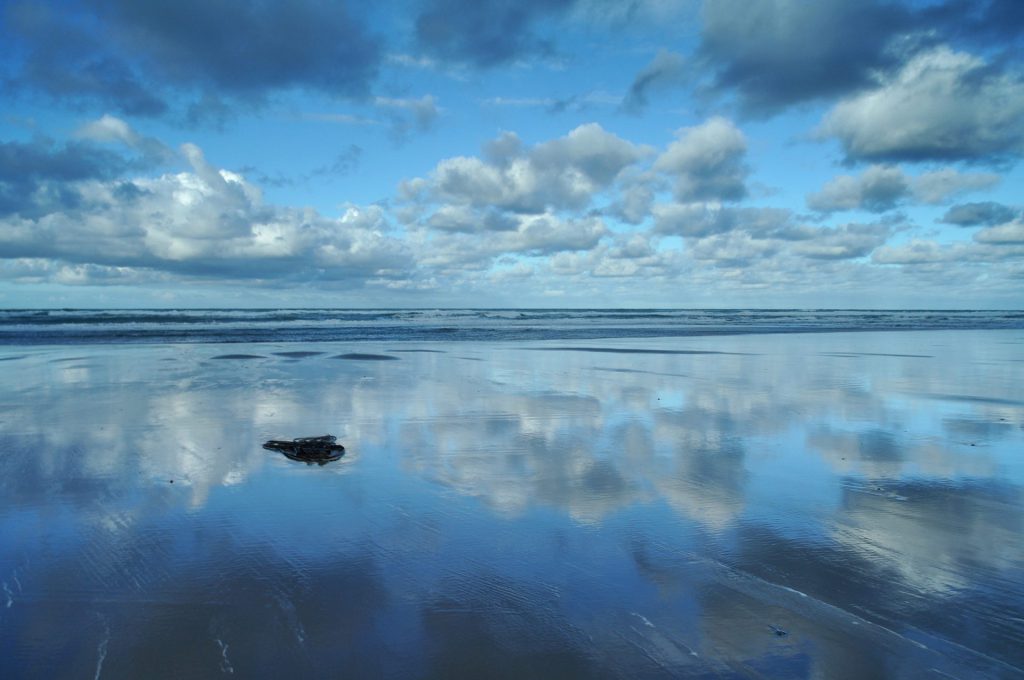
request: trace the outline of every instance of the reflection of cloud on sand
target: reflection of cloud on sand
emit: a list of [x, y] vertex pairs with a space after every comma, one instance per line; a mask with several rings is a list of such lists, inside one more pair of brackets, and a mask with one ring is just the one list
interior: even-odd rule
[[710, 413], [699, 408], [688, 408], [678, 412], [660, 411], [655, 413], [654, 437], [659, 441], [673, 442], [675, 447], [671, 457], [659, 461], [658, 472], [652, 480], [666, 502], [677, 511], [711, 530], [720, 531], [728, 527], [742, 511], [745, 505], [745, 453], [726, 415]]
[[934, 437], [910, 440], [899, 433], [875, 428], [864, 431], [842, 430], [826, 426], [819, 426], [808, 431], [807, 445], [841, 474], [859, 474], [873, 479], [899, 478], [910, 470], [933, 478], [990, 477], [998, 473], [998, 465], [986, 452], [976, 450], [968, 455], [953, 444]]
[[[895, 622], [915, 615], [899, 611], [907, 605], [898, 582], [875, 564], [825, 545], [812, 545], [780, 536], [767, 527], [743, 530], [734, 551], [689, 553], [659, 541], [635, 541], [630, 551], [643, 577], [658, 585], [660, 597], [673, 602], [672, 615], [650, 615], [658, 634], [696, 653], [712, 677], [772, 677], [833, 678], [918, 677], [921, 668], [935, 668], [958, 677], [990, 677], [993, 669], [1006, 669], [1000, 662], [959, 646], [976, 642], [958, 634], [944, 639], [932, 637], [933, 616], [942, 615], [952, 625], [977, 627], [982, 621], [970, 618], [955, 620], [948, 608], [925, 613], [910, 631]], [[697, 606], [692, 625], [682, 614], [690, 609], [690, 597]], [[677, 677], [694, 677], [691, 672], [678, 672]]]
[[[274, 436], [322, 434], [330, 430], [343, 440], [352, 434], [364, 445], [381, 439], [381, 396], [366, 397], [366, 391], [376, 392], [382, 388], [339, 371], [347, 379], [339, 385], [327, 380], [327, 375], [310, 384], [298, 368], [278, 374], [279, 365], [246, 366], [244, 376], [232, 361], [198, 365], [190, 350], [137, 348], [130, 354], [81, 358], [92, 365], [90, 382], [55, 385], [46, 377], [56, 369], [44, 361], [24, 362], [18, 382], [27, 386], [20, 399], [10, 404], [0, 425], [0, 437], [11, 454], [0, 460], [4, 473], [0, 481], [8, 496], [36, 506], [57, 498], [90, 504], [101, 488], [103, 497], [114, 498], [137, 492], [140, 484], [154, 488], [171, 483], [188, 489], [192, 507], [202, 506], [215, 487], [238, 485], [274, 458], [260, 444]], [[359, 452], [353, 450], [326, 473], [336, 473], [353, 464]], [[356, 420], [339, 425], [340, 413]]]
[[[593, 522], [620, 508], [662, 497], [676, 510], [714, 530], [723, 530], [743, 508], [743, 452], [734, 436], [736, 417], [695, 408], [678, 413], [657, 408], [657, 392], [627, 379], [614, 390], [602, 384], [603, 400], [558, 392], [515, 393], [495, 390], [484, 399], [459, 393], [460, 383], [432, 386], [433, 419], [406, 422], [402, 432], [404, 448], [412, 453], [408, 461], [418, 472], [484, 501], [502, 512], [517, 514], [536, 504], [563, 508], [578, 521]], [[448, 404], [451, 412], [438, 412]]]
[[[397, 450], [402, 469], [449, 486], [507, 514], [518, 515], [536, 504], [559, 508], [581, 521], [595, 522], [623, 507], [661, 499], [686, 518], [718, 533], [736, 523], [748, 505], [751, 437], [782, 437], [803, 430], [805, 445], [840, 471], [892, 478], [912, 469], [925, 475], [990, 477], [999, 471], [994, 458], [980, 446], [964, 457], [949, 440], [903, 433], [917, 406], [873, 385], [914, 392], [951, 388], [933, 375], [941, 361], [867, 355], [851, 359], [806, 354], [798, 340], [758, 337], [759, 354], [693, 354], [491, 351], [486, 346], [472, 349], [486, 361], [463, 363], [450, 354], [404, 353], [400, 362], [327, 362], [338, 349], [292, 362], [259, 345], [239, 349], [269, 358], [257, 362], [201, 361], [203, 351], [133, 348], [131, 360], [116, 354], [78, 356], [63, 365], [30, 360], [9, 363], [20, 373], [19, 384], [36, 385], [8, 417], [19, 426], [18, 440], [43, 451], [28, 463], [37, 475], [56, 479], [71, 470], [103, 485], [130, 487], [140, 478], [189, 485], [194, 506], [202, 505], [213, 487], [240, 484], [269, 460], [259, 446], [268, 439], [333, 433], [346, 445], [348, 467], [362, 449]], [[981, 411], [997, 406], [967, 405], [942, 420], [947, 429], [1010, 441], [1017, 430], [985, 425]], [[59, 372], [78, 365], [89, 366], [86, 382], [55, 383]], [[964, 391], [981, 392], [986, 377], [965, 373]], [[858, 339], [846, 336], [840, 349], [853, 353]], [[815, 338], [825, 351], [836, 338]]]
[[1024, 551], [1021, 544], [1024, 522], [1019, 510], [1024, 502], [1024, 493], [1017, 487], [980, 483], [954, 485], [917, 482], [887, 485], [879, 488], [890, 493], [878, 493], [872, 488], [844, 487], [841, 513], [834, 528], [834, 537], [851, 551], [896, 571], [907, 585], [922, 592], [952, 594], [978, 581], [981, 576], [997, 579], [1024, 568]]
[[[832, 534], [814, 541], [784, 535], [765, 525], [744, 525], [739, 531], [734, 549], [723, 551], [721, 559], [733, 570], [769, 584], [803, 593], [807, 602], [819, 602], [918, 641], [952, 659], [967, 661], [991, 672], [992, 663], [1024, 666], [1024, 621], [1013, 612], [1021, 599], [1020, 573], [1024, 563], [1020, 539], [1024, 526], [1019, 510], [1022, 499], [1020, 489], [1007, 485], [978, 482], [959, 485], [912, 483], [875, 493], [872, 487], [848, 491], [834, 521]], [[734, 636], [737, 627], [727, 623], [717, 635]], [[809, 637], [822, 637], [811, 624], [805, 629]], [[655, 553], [648, 561], [658, 564], [666, 561]], [[701, 617], [706, 624], [715, 617]], [[899, 659], [903, 653], [885, 656]], [[730, 578], [721, 582], [731, 588]]]
[[[87, 394], [70, 391], [53, 392], [15, 407], [12, 418], [22, 429], [7, 445], [23, 453], [18, 474], [6, 475], [6, 483], [19, 488], [15, 493], [67, 495], [67, 480], [88, 480], [107, 489], [106, 493], [118, 495], [136, 487], [140, 479], [166, 485], [171, 480], [191, 488], [193, 505], [202, 505], [211, 487], [238, 480], [264, 461], [245, 446], [254, 429], [252, 418], [240, 418], [231, 411], [242, 398], [233, 399], [201, 390], [166, 391], [157, 384], [140, 386], [120, 395], [116, 389], [91, 387]], [[27, 481], [35, 475], [57, 481], [57, 485]], [[226, 421], [239, 425], [233, 430], [223, 427]], [[38, 497], [28, 503], [42, 502]]]
[[[607, 424], [599, 401], [568, 394], [505, 394], [499, 392], [486, 398], [486, 412], [438, 414], [430, 422], [407, 423], [402, 432], [405, 449], [413, 453], [406, 463], [429, 477], [469, 495], [477, 496], [498, 510], [515, 515], [536, 504], [562, 507], [580, 521], [596, 521], [612, 510], [636, 501], [642, 496], [634, 478], [625, 477], [621, 457], [635, 455], [635, 451], [625, 452], [611, 444], [612, 451], [597, 451], [594, 443], [612, 437], [615, 429]], [[443, 399], [438, 404], [468, 403], [458, 399]]]

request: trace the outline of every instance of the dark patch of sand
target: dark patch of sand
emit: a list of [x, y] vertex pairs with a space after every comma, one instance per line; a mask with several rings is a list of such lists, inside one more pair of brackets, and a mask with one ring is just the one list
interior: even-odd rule
[[918, 395], [922, 397], [938, 400], [960, 402], [1001, 405], [1014, 406], [1024, 406], [1024, 401], [1013, 399], [967, 395], [947, 394], [927, 393]]
[[592, 370], [605, 372], [624, 373], [630, 373], [650, 375], [672, 377], [690, 378], [692, 375], [677, 373], [670, 373], [639, 370], [640, 369], [620, 368], [596, 367], [592, 367]]
[[823, 352], [819, 354], [823, 356], [844, 357], [886, 357], [909, 358], [934, 358], [934, 355], [908, 354], [874, 353], [865, 352]]
[[525, 348], [534, 351], [571, 351], [601, 353], [634, 354], [673, 355], [707, 355], [744, 354], [742, 353], [737, 353], [707, 350], [683, 350], [623, 348], [588, 347], [573, 346], [569, 347], [555, 347]]

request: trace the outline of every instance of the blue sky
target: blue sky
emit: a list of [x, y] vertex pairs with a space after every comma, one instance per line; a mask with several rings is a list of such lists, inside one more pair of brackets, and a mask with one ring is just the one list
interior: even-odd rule
[[875, 0], [639, 0], [629, 3], [592, 0], [423, 0], [388, 3], [201, 1], [0, 2], [0, 307], [105, 306], [305, 306], [1024, 307], [1024, 68], [1024, 4], [1018, 0], [899, 2]]

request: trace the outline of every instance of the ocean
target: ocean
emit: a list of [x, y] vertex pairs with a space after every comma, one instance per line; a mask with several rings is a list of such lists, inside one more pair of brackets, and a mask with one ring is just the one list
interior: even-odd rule
[[968, 310], [696, 309], [203, 309], [157, 309], [111, 310], [62, 309], [56, 310], [0, 310], [0, 345], [53, 345], [103, 343], [194, 343], [420, 341], [494, 341], [646, 338], [775, 333], [922, 330], [983, 330], [1024, 328], [1024, 311]]

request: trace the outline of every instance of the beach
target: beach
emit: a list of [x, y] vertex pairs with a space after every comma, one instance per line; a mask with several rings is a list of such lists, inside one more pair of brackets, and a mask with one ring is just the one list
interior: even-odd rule
[[[935, 330], [460, 341], [4, 344], [0, 356], [0, 677], [202, 677], [623, 678], [706, 677], [749, 678], [1024, 677], [1024, 330]], [[340, 461], [308, 465], [261, 448], [264, 441], [332, 434], [347, 448]]]

